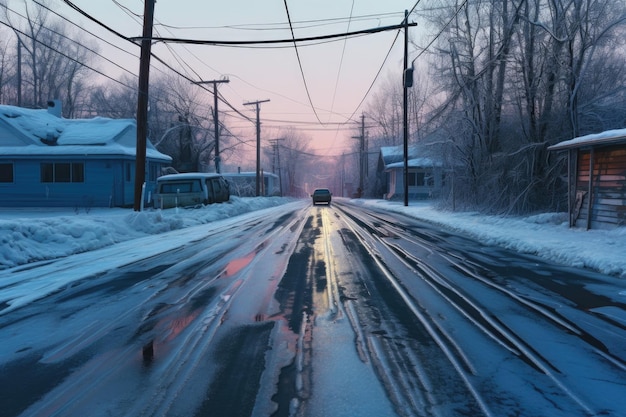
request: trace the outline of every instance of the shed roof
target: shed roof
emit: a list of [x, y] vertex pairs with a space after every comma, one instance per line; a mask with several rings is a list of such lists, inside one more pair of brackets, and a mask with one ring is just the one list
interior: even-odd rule
[[[67, 119], [58, 117], [44, 109], [29, 109], [12, 106], [0, 105], [0, 155], [22, 156], [47, 155], [114, 155], [135, 156], [136, 136], [132, 134], [136, 131], [136, 122], [131, 119], [113, 119], [98, 117], [90, 119]], [[160, 152], [148, 140], [146, 155], [150, 158], [171, 162], [171, 157]]]
[[614, 130], [610, 130], [599, 133], [586, 135], [558, 143], [549, 147], [547, 149], [553, 151], [588, 147], [605, 146], [619, 144], [626, 144], [626, 129], [616, 129]]

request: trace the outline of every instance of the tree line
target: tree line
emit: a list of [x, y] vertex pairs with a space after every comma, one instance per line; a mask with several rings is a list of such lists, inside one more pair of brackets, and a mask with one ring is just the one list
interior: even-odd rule
[[[424, 145], [445, 162], [447, 183], [454, 181], [454, 196], [451, 187], [446, 200], [491, 212], [508, 213], [527, 213], [545, 209], [566, 210], [566, 173], [563, 155], [548, 153], [547, 146], [587, 134], [624, 127], [626, 120], [624, 38], [626, 18], [626, 3], [620, 0], [488, 0], [456, 1], [427, 4], [430, 10], [420, 12], [421, 21], [427, 22], [436, 40], [429, 49], [414, 39], [416, 79], [409, 98], [410, 142]], [[401, 144], [402, 84], [397, 76], [394, 83], [388, 82], [369, 104], [366, 114], [372, 119], [370, 134], [381, 144]]]
[[[103, 117], [135, 119], [137, 109], [137, 77], [134, 71], [124, 69], [124, 74], [119, 78], [112, 78], [97, 69], [94, 63], [99, 54], [97, 41], [86, 38], [79, 29], [72, 31], [71, 25], [54, 15], [45, 3], [33, 3], [24, 1], [19, 11], [9, 6], [8, 2], [0, 0], [0, 13], [5, 24], [0, 30], [0, 102], [29, 108], [46, 108], [49, 100], [56, 99], [61, 100], [63, 116], [67, 118]], [[160, 151], [173, 157], [173, 168], [181, 172], [192, 171], [206, 171], [213, 162], [214, 136], [213, 109], [207, 103], [207, 91], [184, 80], [174, 74], [160, 72], [151, 76], [148, 136]], [[222, 156], [234, 151], [226, 142], [232, 135], [222, 122], [220, 133], [224, 138]], [[94, 82], [104, 76], [105, 81]]]
[[[427, 4], [409, 17], [420, 22], [420, 36], [413, 36], [410, 54], [416, 69], [408, 103], [410, 141], [445, 162], [446, 185], [454, 184], [444, 196], [444, 201], [469, 208], [502, 213], [525, 213], [548, 209], [563, 210], [566, 205], [564, 156], [546, 151], [550, 145], [585, 134], [624, 127], [626, 116], [625, 96], [626, 76], [624, 55], [626, 4], [621, 0], [450, 0]], [[89, 41], [38, 3], [23, 2], [24, 17], [18, 21], [5, 0], [0, 2], [0, 12], [5, 23], [0, 32], [0, 102], [42, 109], [51, 97], [62, 100], [64, 117], [95, 117], [135, 118], [137, 76], [130, 70], [122, 78], [94, 84], [98, 71], [91, 66], [99, 52], [96, 41]], [[180, 171], [210, 170], [214, 148], [213, 115], [208, 92], [175, 75], [151, 74], [149, 136], [158, 149], [174, 158], [174, 168]], [[369, 98], [365, 110], [369, 151], [384, 145], [402, 145], [402, 76], [389, 76]], [[290, 129], [277, 135], [286, 139], [279, 144], [287, 189], [302, 195], [302, 182], [306, 180], [303, 160], [310, 161], [306, 136]], [[237, 163], [244, 142], [220, 122], [221, 158]], [[364, 195], [379, 197], [374, 190], [376, 170], [370, 168]], [[276, 156], [275, 150], [266, 152], [268, 161]]]

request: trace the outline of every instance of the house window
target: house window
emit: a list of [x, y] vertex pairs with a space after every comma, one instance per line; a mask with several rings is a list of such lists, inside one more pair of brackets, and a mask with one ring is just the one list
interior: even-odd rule
[[72, 163], [72, 182], [84, 182], [84, 164], [82, 163]]
[[41, 182], [46, 183], [50, 183], [54, 182], [54, 164], [50, 163], [42, 163], [41, 166]]
[[0, 183], [12, 183], [14, 180], [14, 176], [13, 163], [0, 163]]
[[408, 186], [424, 186], [425, 184], [425, 173], [423, 172], [409, 172], [407, 176], [407, 182]]
[[149, 166], [149, 181], [153, 182], [156, 181], [156, 180], [158, 176], [159, 165], [155, 163], [150, 163]]
[[128, 161], [125, 165], [125, 180], [126, 182], [130, 182], [131, 180], [131, 165]]
[[54, 167], [54, 182], [71, 182], [71, 163], [56, 163]]
[[415, 186], [416, 180], [415, 172], [408, 172], [407, 175], [407, 185], [410, 186]]
[[60, 183], [77, 182], [81, 183], [84, 182], [84, 163], [41, 163], [41, 182], [46, 183]]

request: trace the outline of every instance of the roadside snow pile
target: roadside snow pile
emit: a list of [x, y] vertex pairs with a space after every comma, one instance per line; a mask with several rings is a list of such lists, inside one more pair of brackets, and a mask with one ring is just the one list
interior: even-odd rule
[[411, 201], [409, 206], [405, 207], [402, 203], [379, 200], [352, 200], [357, 204], [400, 213], [459, 232], [488, 245], [501, 247], [518, 252], [539, 256], [557, 263], [574, 267], [591, 269], [602, 273], [626, 278], [626, 226], [610, 230], [588, 230], [568, 227], [567, 213], [547, 213], [524, 217], [491, 216], [475, 212], [452, 212], [439, 210], [433, 206], [431, 202], [419, 202]]
[[97, 249], [124, 241], [141, 237], [204, 224], [253, 211], [285, 204], [294, 200], [289, 198], [271, 197], [245, 198], [231, 197], [231, 202], [211, 205], [195, 209], [148, 210], [141, 212], [118, 208], [109, 209], [95, 208], [85, 212], [76, 212], [70, 208], [32, 209], [0, 209], [0, 270], [43, 260], [48, 260]]

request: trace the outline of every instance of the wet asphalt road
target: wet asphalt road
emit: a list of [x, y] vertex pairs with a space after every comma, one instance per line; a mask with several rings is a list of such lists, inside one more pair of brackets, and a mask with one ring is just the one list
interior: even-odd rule
[[[624, 305], [618, 279], [543, 262], [538, 257], [524, 256], [480, 244], [427, 224], [396, 215], [371, 212], [343, 203], [314, 207], [302, 202], [222, 225], [206, 225], [206, 235], [162, 255], [147, 253], [141, 258], [120, 268], [91, 271], [83, 265], [57, 273], [81, 273], [85, 276], [45, 297], [16, 309], [0, 308], [0, 416], [118, 416], [292, 416], [397, 415], [401, 416], [614, 415], [624, 412], [626, 356]], [[25, 273], [25, 267], [10, 274]]]

